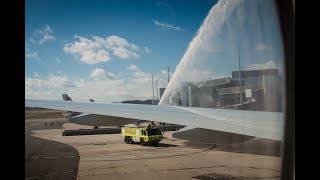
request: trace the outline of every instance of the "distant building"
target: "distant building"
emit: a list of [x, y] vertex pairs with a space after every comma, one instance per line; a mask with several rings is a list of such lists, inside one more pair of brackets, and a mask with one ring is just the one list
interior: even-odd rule
[[281, 104], [282, 100], [281, 97], [281, 80], [278, 74], [278, 69], [267, 69], [263, 70], [254, 70], [240, 71], [241, 84], [239, 80], [239, 71], [232, 71], [232, 77], [219, 78], [196, 83], [190, 82], [181, 82], [181, 91], [174, 97], [172, 97], [173, 105], [177, 105], [191, 107], [208, 107], [215, 108], [238, 109], [248, 110], [269, 111], [283, 111]]
[[[250, 104], [246, 105], [248, 108], [244, 107], [245, 109], [249, 109], [271, 111], [282, 111], [281, 102], [281, 80], [278, 74], [278, 69], [265, 69], [263, 70], [258, 70], [240, 71], [241, 82], [242, 88], [241, 88], [244, 100], [244, 102], [250, 102]], [[239, 71], [232, 71], [232, 77], [233, 81], [239, 80]], [[251, 97], [246, 97], [245, 91], [251, 91]]]
[[160, 100], [166, 88], [159, 88], [160, 94]]

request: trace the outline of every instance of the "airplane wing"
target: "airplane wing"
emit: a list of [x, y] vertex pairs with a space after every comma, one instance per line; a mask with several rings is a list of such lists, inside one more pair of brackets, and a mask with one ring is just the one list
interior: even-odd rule
[[44, 108], [82, 112], [92, 114], [114, 118], [118, 118], [123, 120], [128, 119], [136, 119], [162, 122], [206, 129], [210, 130], [214, 130], [218, 132], [224, 132], [237, 135], [244, 135], [250, 137], [255, 137], [264, 138], [281, 141], [283, 138], [282, 132], [284, 124], [283, 123], [284, 113], [253, 111], [240, 110], [218, 109], [207, 108], [187, 107], [170, 106], [160, 105], [156, 106], [154, 105], [111, 103], [92, 103], [69, 101], [32, 100], [25, 99], [25, 107], [40, 107]]

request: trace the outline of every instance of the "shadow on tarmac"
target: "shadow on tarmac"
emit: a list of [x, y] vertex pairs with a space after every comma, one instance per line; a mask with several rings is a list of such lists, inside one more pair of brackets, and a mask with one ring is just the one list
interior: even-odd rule
[[282, 153], [282, 142], [273, 140], [256, 138], [255, 139], [249, 140], [245, 142], [240, 143], [228, 144], [224, 144], [204, 143], [200, 143], [192, 141], [188, 141], [184, 142], [184, 145], [194, 148], [207, 148], [213, 145], [216, 145], [216, 150], [221, 151], [231, 152], [240, 153], [251, 154], [264, 155], [275, 156], [280, 157]]
[[25, 136], [25, 179], [65, 179], [69, 180], [77, 178], [78, 167], [79, 161], [79, 152], [74, 148], [68, 145], [58, 142], [47, 140], [46, 140], [28, 135]]

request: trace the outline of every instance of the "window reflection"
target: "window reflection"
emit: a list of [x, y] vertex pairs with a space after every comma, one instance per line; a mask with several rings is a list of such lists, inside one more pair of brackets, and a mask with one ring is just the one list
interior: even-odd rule
[[283, 112], [284, 93], [283, 60], [283, 52], [279, 25], [277, 13], [274, 1], [248, 1], [244, 0], [242, 1], [219, 1], [210, 11], [185, 53], [160, 101], [160, 105], [167, 105], [191, 107], [200, 107], [245, 110], [279, 112]]

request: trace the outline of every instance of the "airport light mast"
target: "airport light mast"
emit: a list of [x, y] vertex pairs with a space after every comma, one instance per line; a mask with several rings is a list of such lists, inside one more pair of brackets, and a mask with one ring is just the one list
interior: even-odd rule
[[241, 79], [240, 64], [240, 46], [238, 46], [238, 63], [239, 77], [239, 88], [240, 102], [240, 107], [242, 110], [242, 103], [243, 105], [242, 100], [241, 85]]
[[157, 101], [158, 99], [158, 89], [157, 85], [158, 79], [156, 79], [156, 91]]
[[152, 102], [152, 106], [154, 103], [154, 88], [153, 77], [153, 73], [152, 76], [152, 95], [153, 93]]

